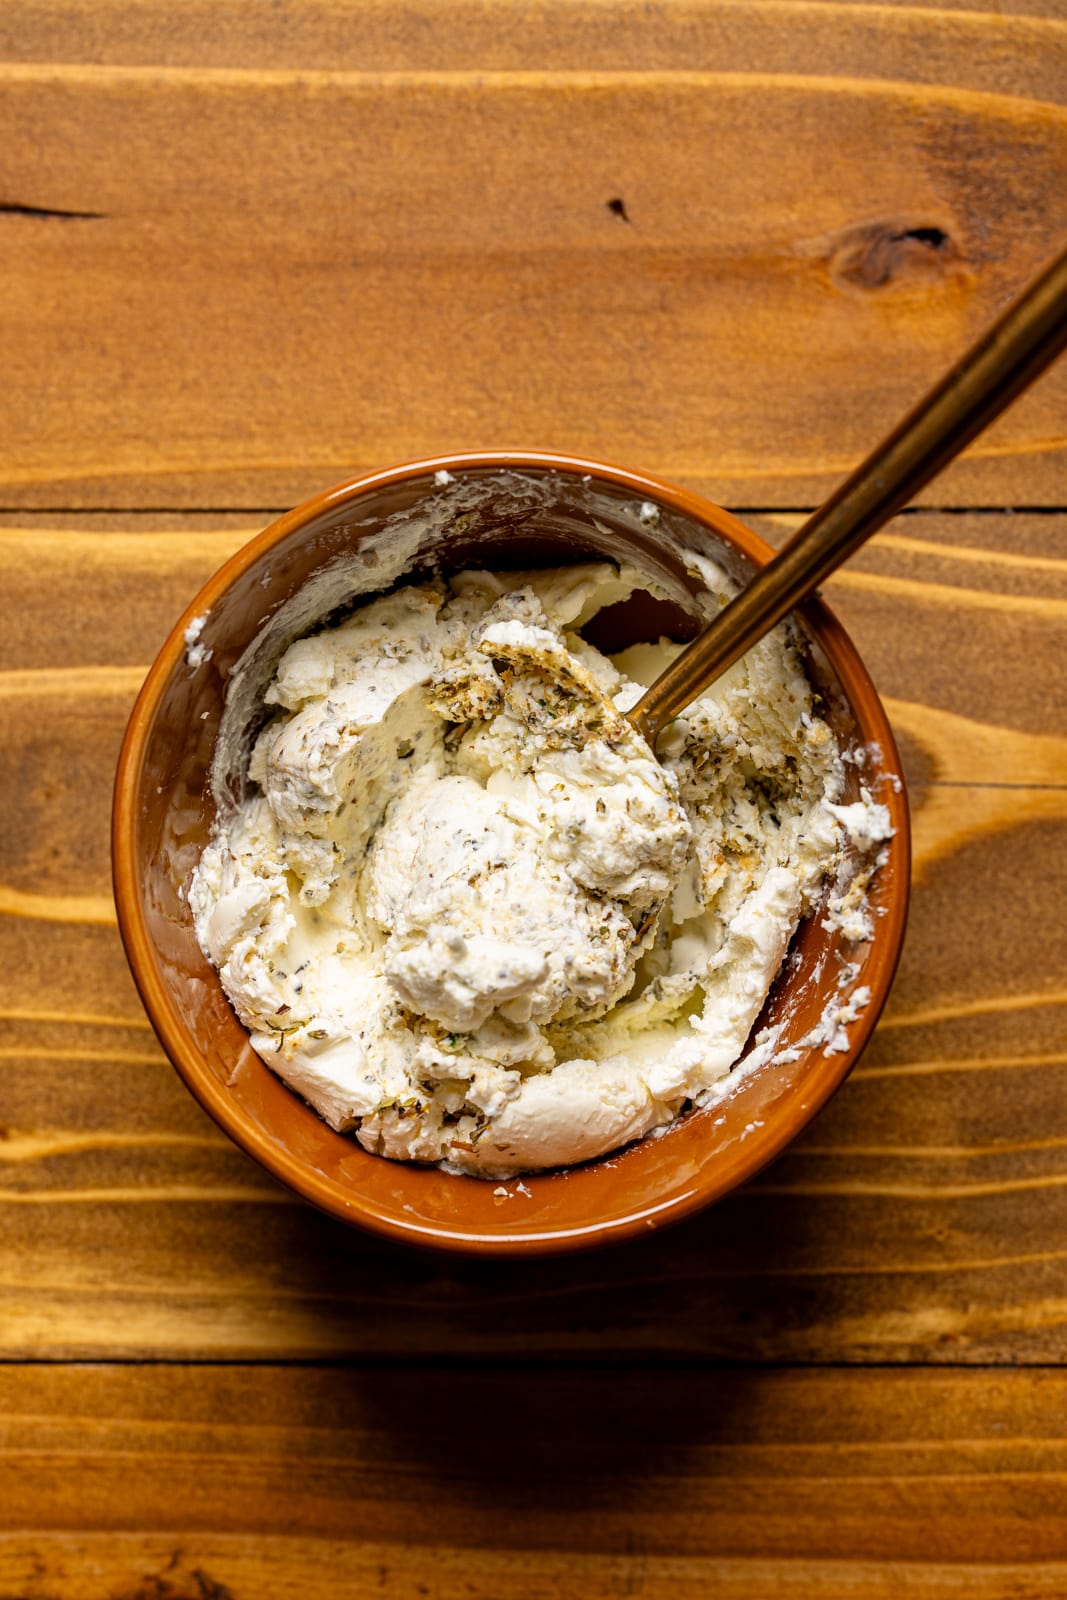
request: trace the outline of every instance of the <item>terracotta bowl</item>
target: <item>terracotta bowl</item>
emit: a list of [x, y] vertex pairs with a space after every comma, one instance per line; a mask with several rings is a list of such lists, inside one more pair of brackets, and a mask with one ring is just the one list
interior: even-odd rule
[[[265, 628], [261, 676], [293, 636], [292, 596], [304, 596], [300, 631], [337, 601], [333, 575], [343, 566], [371, 584], [377, 564], [389, 580], [388, 550], [406, 540], [409, 569], [555, 565], [591, 557], [626, 558], [657, 578], [674, 602], [631, 601], [596, 620], [596, 642], [609, 649], [666, 632], [683, 639], [696, 631], [701, 584], [686, 571], [685, 549], [709, 554], [741, 576], [769, 558], [771, 548], [721, 509], [654, 478], [567, 456], [510, 452], [464, 455], [404, 465], [345, 483], [285, 515], [231, 558], [191, 602], [151, 668], [130, 719], [118, 767], [113, 818], [114, 884], [120, 927], [134, 978], [161, 1043], [190, 1090], [225, 1132], [276, 1177], [329, 1214], [400, 1241], [473, 1253], [547, 1253], [592, 1246], [659, 1228], [708, 1204], [755, 1173], [797, 1135], [845, 1078], [875, 1025], [895, 971], [905, 923], [909, 860], [908, 816], [894, 741], [876, 692], [846, 634], [824, 605], [811, 601], [799, 615], [808, 643], [808, 666], [841, 743], [868, 752], [862, 780], [889, 810], [896, 831], [872, 886], [875, 932], [870, 943], [845, 948], [814, 913], [800, 928], [755, 1030], [782, 1023], [781, 1047], [799, 1044], [831, 1006], [861, 984], [871, 991], [841, 1053], [806, 1044], [792, 1061], [749, 1070], [720, 1104], [686, 1114], [667, 1132], [580, 1167], [525, 1178], [524, 1189], [369, 1156], [352, 1137], [335, 1134], [254, 1053], [197, 941], [186, 899], [190, 876], [216, 816], [210, 776], [230, 672]], [[838, 953], [859, 965], [849, 989], [840, 991]], [[204, 619], [191, 651], [186, 630]]]

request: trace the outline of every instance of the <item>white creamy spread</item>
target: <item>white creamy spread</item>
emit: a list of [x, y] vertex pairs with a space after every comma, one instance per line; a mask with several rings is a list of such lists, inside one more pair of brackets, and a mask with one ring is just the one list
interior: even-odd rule
[[[644, 1135], [715, 1092], [738, 1061], [800, 918], [815, 905], [828, 878], [842, 890], [835, 914], [848, 937], [870, 933], [861, 898], [850, 899], [844, 865], [849, 836], [867, 848], [885, 836], [885, 820], [868, 796], [844, 806], [842, 758], [784, 628], [775, 629], [664, 732], [656, 758], [622, 715], [681, 646], [638, 644], [609, 661], [575, 632], [597, 610], [641, 586], [638, 576], [601, 564], [515, 574], [464, 573], [446, 582], [412, 582], [364, 603], [347, 619], [286, 648], [264, 698], [273, 714], [254, 745], [247, 773], [256, 793], [221, 819], [189, 891], [199, 937], [258, 1053], [339, 1132], [352, 1132], [368, 1151], [496, 1178], [591, 1159]], [[733, 585], [705, 562], [721, 595]]]

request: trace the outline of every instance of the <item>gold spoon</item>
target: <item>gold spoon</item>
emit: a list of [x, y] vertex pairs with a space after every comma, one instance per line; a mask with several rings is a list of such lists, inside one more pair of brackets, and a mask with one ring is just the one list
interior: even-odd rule
[[665, 723], [677, 715], [901, 508], [1005, 408], [1049, 365], [1067, 344], [1067, 250], [1040, 275], [801, 528], [673, 662], [626, 715], [651, 746]]

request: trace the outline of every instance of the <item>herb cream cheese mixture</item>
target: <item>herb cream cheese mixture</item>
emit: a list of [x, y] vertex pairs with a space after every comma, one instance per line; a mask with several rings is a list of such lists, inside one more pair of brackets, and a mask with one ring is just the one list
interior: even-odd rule
[[[637, 645], [608, 660], [577, 632], [595, 612], [643, 586], [638, 573], [595, 564], [527, 573], [466, 572], [447, 581], [412, 582], [364, 603], [345, 621], [298, 640], [284, 652], [265, 697], [272, 715], [253, 746], [248, 774], [254, 794], [218, 824], [189, 892], [198, 935], [258, 1053], [339, 1132], [352, 1132], [367, 1151], [495, 1178], [591, 1159], [670, 1123], [684, 1108], [722, 1094], [801, 917], [816, 903], [828, 879], [844, 891], [829, 903], [848, 937], [870, 936], [862, 895], [845, 889], [848, 834], [869, 846], [888, 832], [884, 811], [868, 800], [840, 806], [844, 766], [785, 628], [777, 628], [664, 732], [656, 757], [623, 716], [680, 645]], [[719, 570], [701, 563], [722, 601], [733, 587]]]

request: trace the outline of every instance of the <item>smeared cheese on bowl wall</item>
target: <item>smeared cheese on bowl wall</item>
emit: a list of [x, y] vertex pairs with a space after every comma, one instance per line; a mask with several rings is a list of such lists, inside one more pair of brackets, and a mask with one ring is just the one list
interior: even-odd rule
[[[889, 830], [883, 809], [867, 800], [843, 806], [843, 762], [784, 626], [776, 629], [663, 733], [656, 758], [622, 715], [681, 646], [639, 644], [608, 660], [577, 632], [597, 611], [644, 586], [640, 575], [604, 563], [525, 573], [466, 572], [442, 582], [411, 582], [364, 603], [345, 621], [295, 641], [283, 654], [264, 697], [272, 714], [250, 754], [251, 797], [222, 818], [196, 872], [190, 895], [198, 935], [259, 1055], [337, 1131], [351, 1132], [369, 1152], [495, 1178], [586, 1161], [658, 1129], [716, 1092], [739, 1059], [798, 923], [829, 883], [844, 886], [849, 835], [871, 849]], [[719, 569], [698, 557], [707, 585], [724, 598], [734, 587]]]

